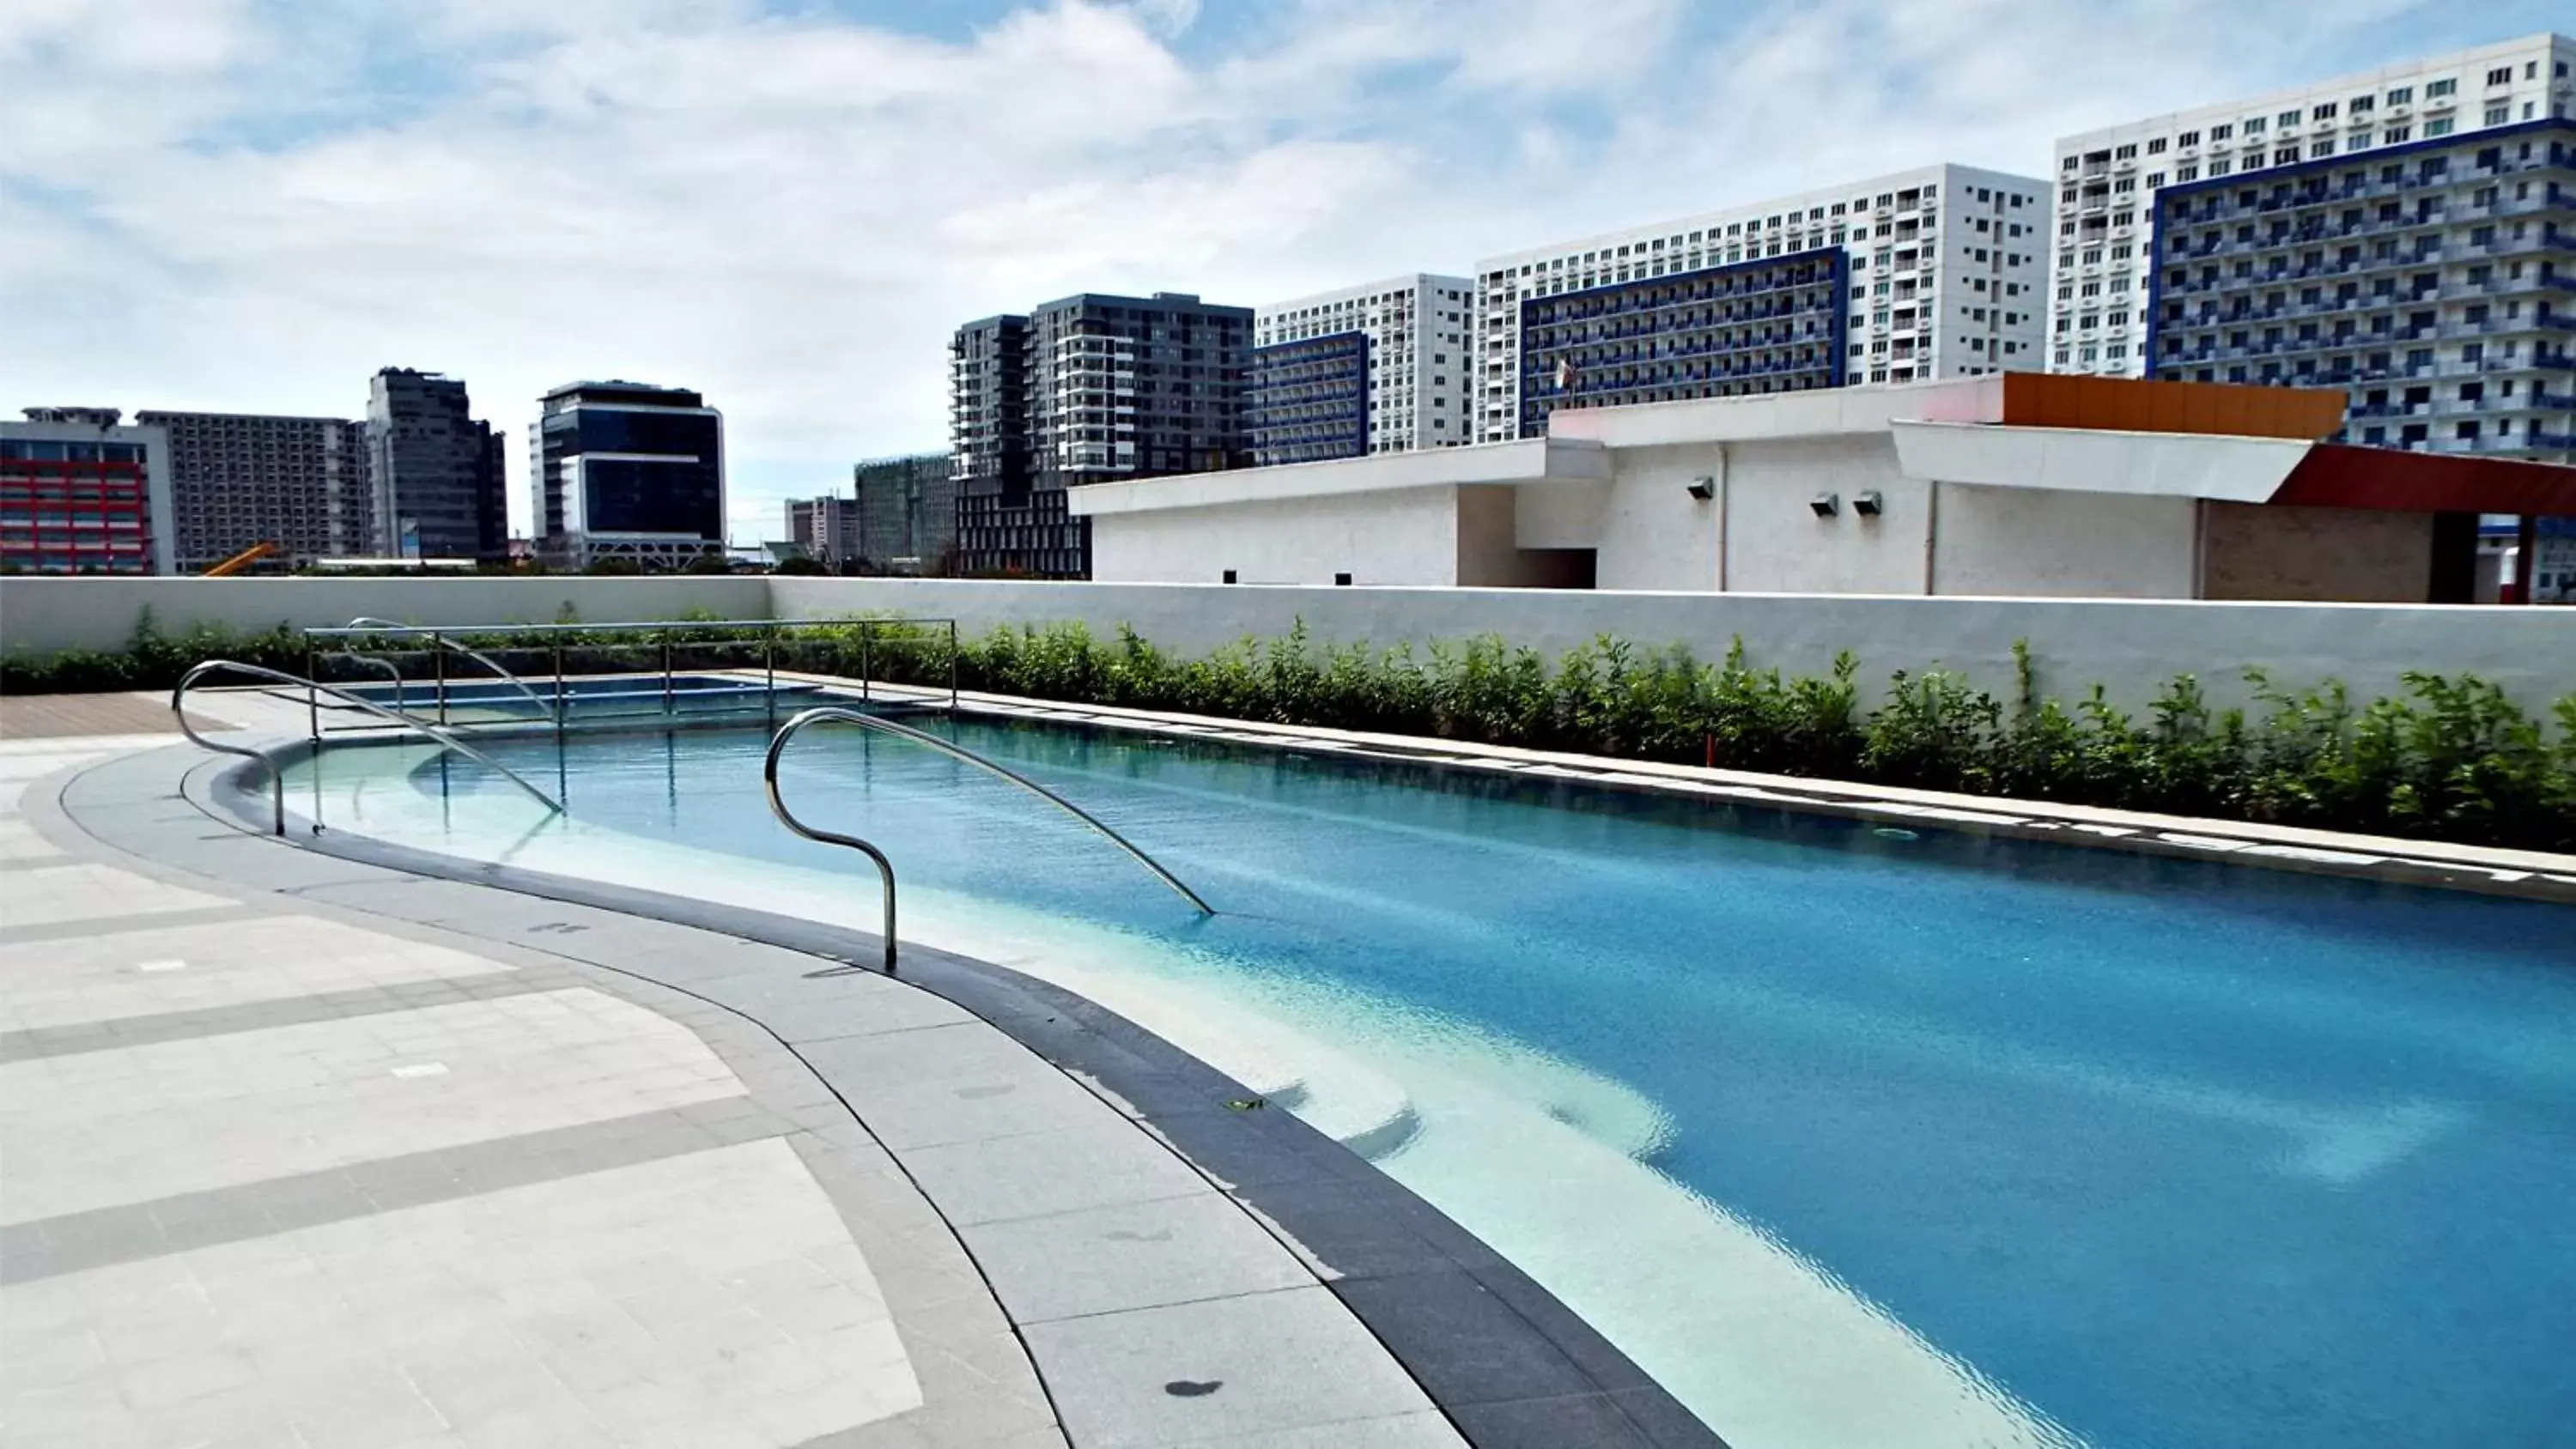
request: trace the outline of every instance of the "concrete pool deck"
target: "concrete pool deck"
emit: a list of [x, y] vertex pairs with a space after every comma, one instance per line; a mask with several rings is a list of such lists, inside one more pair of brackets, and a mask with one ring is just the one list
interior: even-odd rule
[[[647, 901], [639, 893], [509, 890], [280, 845], [209, 814], [207, 783], [232, 767], [154, 737], [53, 738], [1, 744], [0, 1115], [10, 1162], [0, 1213], [0, 1420], [11, 1443], [1127, 1445], [1714, 1444], [1714, 1437], [1536, 1286], [1341, 1147], [1108, 1013], [995, 969], [908, 947], [903, 982], [845, 968], [861, 938], [819, 927]], [[208, 696], [207, 711], [252, 720], [282, 703]]]

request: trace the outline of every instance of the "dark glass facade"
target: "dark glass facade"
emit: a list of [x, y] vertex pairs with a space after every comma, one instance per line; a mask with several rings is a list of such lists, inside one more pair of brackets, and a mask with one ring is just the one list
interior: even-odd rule
[[2169, 188], [2159, 195], [2149, 314], [2151, 375], [2160, 379], [2340, 387], [2351, 396], [2344, 441], [2441, 452], [2499, 454], [2553, 461], [2576, 460], [2576, 121], [2545, 120]]
[[1348, 331], [1254, 349], [1250, 425], [1255, 466], [1265, 466], [1361, 456], [1368, 452], [1370, 349], [1366, 332]]
[[1830, 388], [1843, 385], [1848, 276], [1844, 249], [1833, 247], [1521, 300], [1521, 437], [1544, 436], [1548, 414], [1560, 407], [1595, 407]]
[[1064, 491], [1095, 482], [1249, 466], [1252, 455], [1248, 422], [1251, 310], [1205, 304], [1192, 295], [1165, 293], [1145, 298], [1084, 294], [1043, 305], [1027, 316], [986, 318], [959, 328], [951, 344], [953, 468], [958, 482], [958, 567], [963, 573], [1085, 578], [1090, 568], [1089, 523], [1070, 514]]
[[508, 549], [502, 438], [496, 429], [472, 417], [465, 382], [436, 374], [388, 367], [372, 379], [367, 429], [370, 547], [375, 554], [505, 561]]
[[[696, 543], [721, 547], [725, 536], [722, 420], [695, 392], [643, 384], [590, 382], [571, 385], [545, 395], [531, 465], [536, 470], [539, 550], [551, 561], [578, 567], [608, 554], [631, 556], [648, 565], [686, 561]], [[649, 547], [638, 538], [660, 536]]]

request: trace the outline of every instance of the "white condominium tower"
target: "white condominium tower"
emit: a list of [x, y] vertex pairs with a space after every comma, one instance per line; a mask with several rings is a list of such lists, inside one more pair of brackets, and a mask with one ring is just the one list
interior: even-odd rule
[[[2569, 77], [2576, 41], [2544, 34], [2061, 138], [2056, 145], [2048, 363], [2052, 370], [2125, 376], [2147, 374], [2149, 282], [2158, 226], [2154, 199], [2168, 188], [2338, 166], [2357, 156], [2373, 156], [2576, 115]], [[2376, 235], [2385, 224], [2379, 207], [2365, 207], [2360, 230]]]
[[1417, 273], [1256, 307], [1253, 332], [1252, 430], [1255, 464], [1260, 466], [1463, 444], [1472, 440], [1468, 405], [1472, 283], [1467, 278]]
[[1942, 164], [1489, 259], [1479, 264], [1476, 279], [1474, 437], [1483, 443], [1541, 434], [1554, 407], [1597, 406], [1955, 377], [2038, 366], [2048, 189], [2040, 178]]

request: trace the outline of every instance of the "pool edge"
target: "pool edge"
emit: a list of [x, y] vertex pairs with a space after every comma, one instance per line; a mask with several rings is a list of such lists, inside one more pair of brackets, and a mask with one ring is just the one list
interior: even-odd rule
[[[1726, 1449], [1725, 1441], [1549, 1290], [1419, 1196], [1335, 1140], [1284, 1111], [1267, 1109], [1243, 1084], [1139, 1025], [1071, 991], [998, 964], [906, 943], [897, 978], [952, 1003], [1003, 1033], [1129, 1117], [1282, 1237], [1476, 1449], [1620, 1443]], [[483, 887], [761, 943], [858, 971], [881, 957], [881, 939], [871, 933], [719, 902], [437, 854], [338, 829], [311, 831], [294, 822], [282, 845], [386, 872]], [[267, 839], [264, 770], [241, 761], [184, 770], [178, 793], [215, 821]], [[1510, 1398], [1486, 1392], [1498, 1377], [1564, 1381], [1571, 1374], [1577, 1392]], [[262, 746], [281, 769], [312, 750], [309, 740], [283, 738]], [[425, 920], [396, 917], [509, 944], [525, 944], [447, 917]], [[548, 942], [547, 950], [579, 956], [575, 939]], [[655, 981], [634, 964], [592, 963]], [[133, 841], [107, 842], [149, 860]]]

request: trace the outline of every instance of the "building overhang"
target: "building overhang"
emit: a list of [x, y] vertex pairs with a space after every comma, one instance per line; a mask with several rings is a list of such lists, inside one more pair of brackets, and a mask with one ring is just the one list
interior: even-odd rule
[[1552, 437], [1465, 447], [1430, 449], [1315, 462], [1088, 484], [1068, 490], [1068, 507], [1075, 516], [1106, 516], [1442, 487], [1604, 481], [1611, 477], [1608, 450], [1596, 441]]
[[2514, 459], [2457, 456], [2281, 438], [1901, 420], [1891, 425], [1901, 471], [1923, 480], [2084, 493], [2111, 493], [2258, 504], [2301, 505], [2418, 512], [2576, 514], [2576, 467]]

